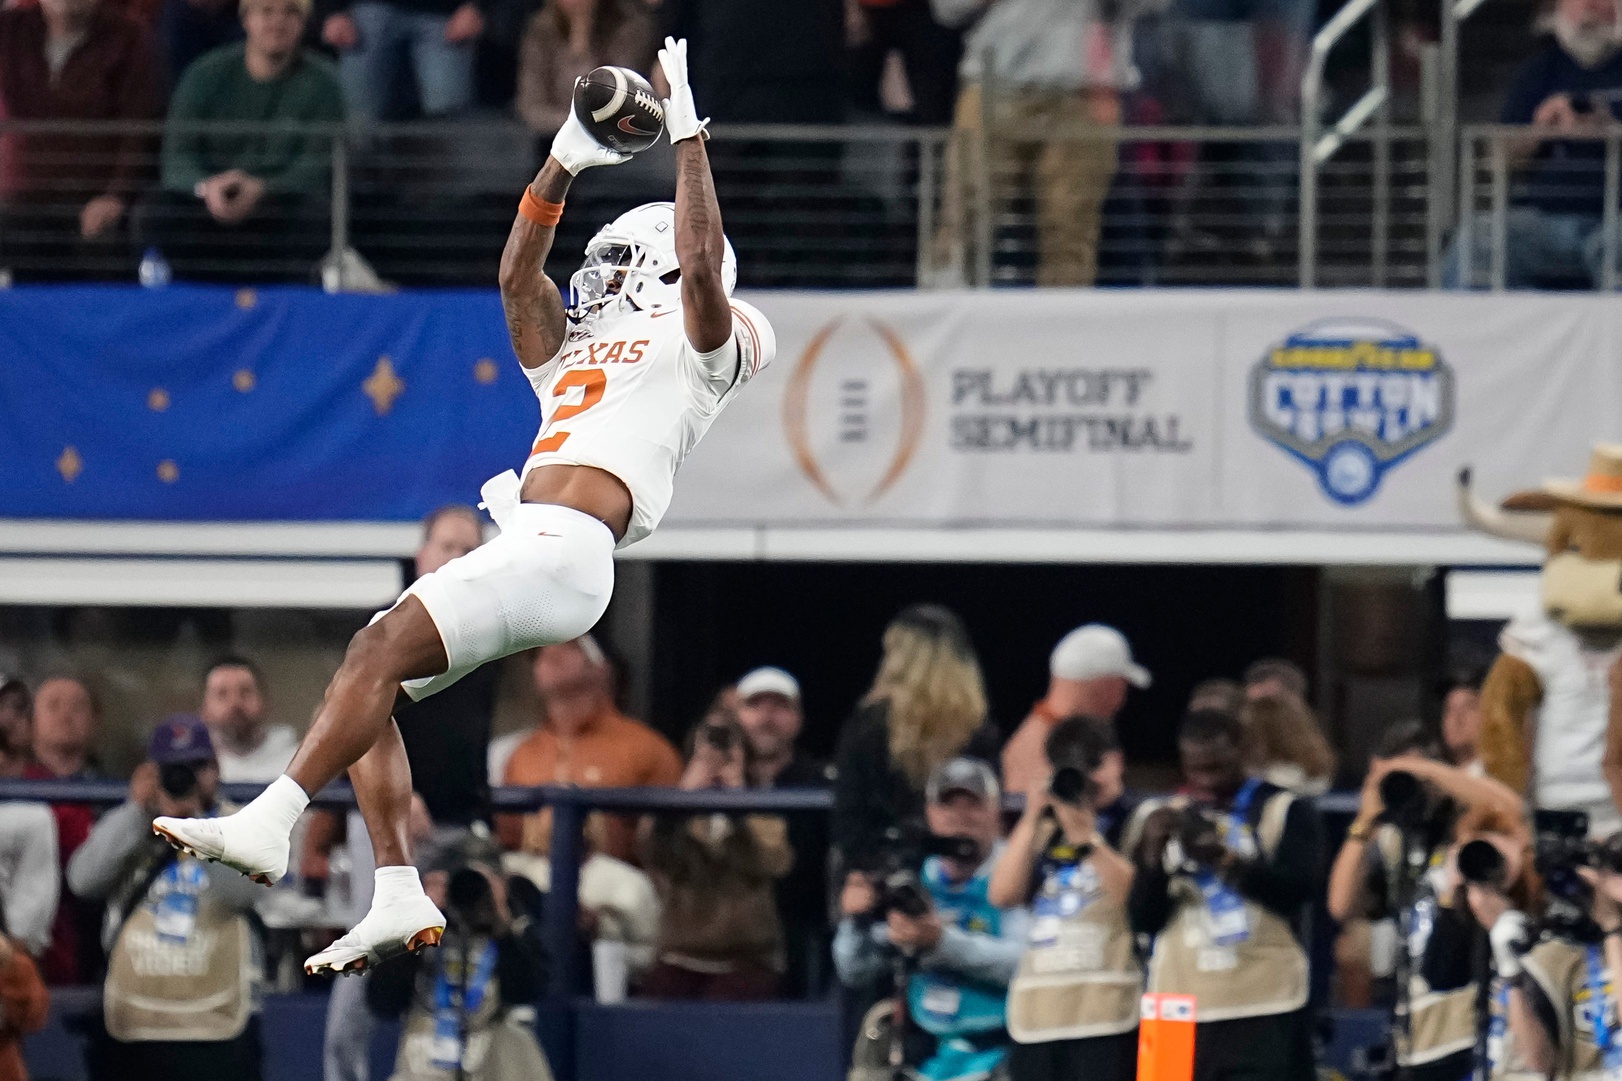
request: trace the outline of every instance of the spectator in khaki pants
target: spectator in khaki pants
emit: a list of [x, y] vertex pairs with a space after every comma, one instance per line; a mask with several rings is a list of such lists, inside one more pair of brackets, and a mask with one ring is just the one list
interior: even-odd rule
[[[1102, 207], [1118, 164], [1115, 138], [1099, 131], [1120, 125], [1122, 91], [1134, 88], [1139, 76], [1131, 61], [1131, 34], [1136, 0], [931, 0], [937, 20], [951, 28], [971, 27], [965, 41], [955, 122], [956, 136], [948, 161], [942, 229], [937, 237], [936, 267], [945, 284], [972, 262], [979, 227], [973, 215], [981, 166], [975, 156], [985, 149], [991, 201], [1007, 199], [1028, 177], [1035, 196], [1039, 253], [1038, 286], [1091, 285], [1096, 277]], [[990, 58], [995, 99], [985, 101], [983, 65]], [[980, 126], [989, 114], [995, 146], [986, 149]]]

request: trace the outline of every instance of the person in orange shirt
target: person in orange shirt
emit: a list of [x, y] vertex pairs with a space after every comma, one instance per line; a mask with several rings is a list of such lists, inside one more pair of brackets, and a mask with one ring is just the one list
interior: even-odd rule
[[40, 1031], [45, 1025], [49, 1007], [49, 994], [34, 963], [23, 948], [7, 934], [0, 933], [0, 1081], [27, 1081], [29, 1076], [22, 1050], [22, 1037]]
[[1001, 752], [1004, 791], [1027, 792], [1048, 769], [1044, 748], [1047, 735], [1058, 720], [1079, 714], [1112, 723], [1125, 702], [1129, 686], [1145, 689], [1151, 684], [1150, 672], [1134, 661], [1127, 639], [1115, 628], [1101, 624], [1087, 624], [1070, 631], [1055, 647], [1050, 657], [1050, 684], [1046, 695], [1034, 708]]
[[[620, 713], [613, 703], [611, 669], [600, 647], [589, 634], [565, 643], [540, 647], [534, 656], [533, 675], [546, 717], [541, 726], [514, 750], [506, 765], [502, 783], [515, 786], [574, 785], [585, 787], [674, 787], [684, 774], [682, 760], [670, 742], [649, 727]], [[550, 850], [550, 812], [544, 809], [533, 816], [502, 816], [497, 826], [504, 846], [542, 855]], [[609, 815], [597, 835], [602, 853], [635, 863], [636, 818]]]

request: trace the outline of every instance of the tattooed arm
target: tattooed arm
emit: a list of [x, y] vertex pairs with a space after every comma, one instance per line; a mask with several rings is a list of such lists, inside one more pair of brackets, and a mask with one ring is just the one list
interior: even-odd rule
[[[499, 278], [501, 297], [514, 352], [525, 369], [540, 368], [556, 356], [564, 341], [567, 328], [563, 298], [556, 284], [544, 274], [544, 264], [555, 237], [555, 226], [539, 226], [520, 213], [516, 215], [501, 260]], [[554, 157], [549, 157], [529, 187], [535, 198], [551, 203], [563, 203], [573, 177]]]
[[[677, 171], [675, 247], [681, 274], [681, 291], [686, 336], [691, 348], [700, 354], [714, 354], [732, 340], [732, 314], [722, 272], [725, 243], [717, 198], [704, 143], [708, 121], [698, 118], [688, 77], [686, 41], [667, 37], [658, 57], [672, 92], [665, 102], [666, 131], [676, 149]], [[738, 359], [729, 356], [729, 381], [737, 370]]]
[[677, 143], [676, 248], [681, 272], [682, 298], [687, 338], [694, 350], [707, 354], [724, 346], [733, 335], [732, 313], [725, 287], [722, 268], [725, 242], [718, 205], [703, 138], [696, 137]]

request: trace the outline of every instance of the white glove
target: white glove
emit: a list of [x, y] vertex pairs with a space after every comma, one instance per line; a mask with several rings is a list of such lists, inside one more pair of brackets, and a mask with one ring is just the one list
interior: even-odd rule
[[664, 47], [658, 52], [659, 61], [670, 87], [670, 97], [664, 101], [666, 131], [672, 144], [701, 135], [707, 139], [708, 118], [699, 121], [689, 82], [687, 64], [687, 41], [666, 37]]
[[555, 136], [550, 153], [571, 176], [577, 176], [582, 169], [597, 166], [619, 164], [629, 160], [631, 155], [618, 152], [603, 146], [580, 122], [571, 108], [564, 123]]
[[1490, 930], [1489, 937], [1493, 954], [1495, 970], [1500, 977], [1508, 980], [1521, 973], [1520, 953], [1526, 944], [1528, 918], [1524, 912], [1511, 909], [1501, 915]]

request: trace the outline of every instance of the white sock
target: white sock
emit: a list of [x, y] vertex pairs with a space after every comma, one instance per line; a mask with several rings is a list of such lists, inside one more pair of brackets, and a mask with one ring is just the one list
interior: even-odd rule
[[374, 904], [386, 904], [394, 900], [422, 895], [423, 891], [417, 869], [413, 866], [378, 866], [374, 871]]
[[309, 804], [309, 797], [297, 783], [284, 774], [274, 781], [243, 810], [285, 834], [290, 836], [297, 820]]

